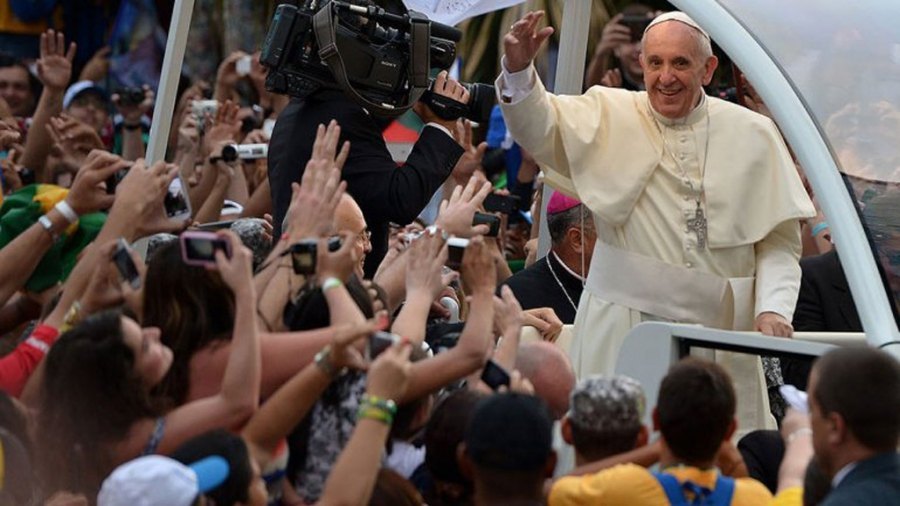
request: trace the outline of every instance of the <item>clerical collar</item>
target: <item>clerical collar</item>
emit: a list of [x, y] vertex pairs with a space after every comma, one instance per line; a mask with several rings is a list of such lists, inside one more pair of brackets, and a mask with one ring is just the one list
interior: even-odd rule
[[567, 272], [573, 277], [577, 279], [583, 283], [584, 282], [584, 278], [576, 273], [567, 266], [559, 257], [555, 252], [551, 250], [550, 252], [553, 256], [558, 264]]
[[649, 102], [649, 95], [648, 98], [648, 109], [660, 124], [667, 127], [687, 125], [691, 125], [705, 118], [708, 102], [705, 92], [701, 94], [700, 102], [686, 117], [673, 119], [663, 116], [656, 111]]

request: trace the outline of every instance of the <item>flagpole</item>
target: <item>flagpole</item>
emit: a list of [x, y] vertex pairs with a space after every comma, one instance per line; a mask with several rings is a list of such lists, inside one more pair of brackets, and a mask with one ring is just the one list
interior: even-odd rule
[[146, 157], [148, 163], [164, 160], [171, 127], [171, 122], [177, 98], [177, 91], [182, 69], [187, 40], [195, 0], [176, 0], [173, 9], [173, 15], [169, 28], [167, 42], [158, 89], [156, 91], [156, 101], [151, 125]]
[[[591, 0], [564, 0], [562, 25], [560, 29], [560, 44], [554, 89], [554, 93], [559, 94], [577, 95], [582, 93], [584, 74], [584, 64], [587, 48], [588, 34], [591, 17]], [[552, 194], [553, 189], [545, 185], [543, 191], [542, 208], [537, 258], [547, 255], [550, 249], [550, 238], [546, 219], [547, 215], [546, 208]]]

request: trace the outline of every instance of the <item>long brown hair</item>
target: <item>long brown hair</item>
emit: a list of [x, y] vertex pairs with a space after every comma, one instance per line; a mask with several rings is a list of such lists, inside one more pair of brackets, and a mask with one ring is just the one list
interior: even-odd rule
[[187, 265], [182, 261], [179, 243], [174, 241], [162, 246], [154, 253], [149, 262], [144, 291], [144, 325], [161, 329], [162, 342], [173, 350], [174, 362], [156, 391], [175, 406], [183, 404], [186, 400], [190, 384], [190, 360], [195, 353], [216, 340], [231, 340], [235, 302], [231, 290], [222, 280], [218, 272], [207, 270], [201, 267]]
[[103, 480], [118, 463], [113, 452], [114, 447], [126, 439], [134, 423], [140, 420], [159, 416], [163, 411], [152, 400], [143, 380], [135, 368], [135, 357], [132, 350], [124, 341], [120, 312], [110, 311], [90, 317], [60, 337], [45, 358], [45, 373], [39, 396], [39, 408], [35, 441], [38, 475], [47, 494], [62, 490], [95, 496]]

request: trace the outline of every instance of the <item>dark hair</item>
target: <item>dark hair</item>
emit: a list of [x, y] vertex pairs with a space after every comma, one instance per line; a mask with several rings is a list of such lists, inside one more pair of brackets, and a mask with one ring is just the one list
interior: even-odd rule
[[117, 464], [112, 447], [126, 439], [134, 423], [140, 420], [156, 418], [162, 411], [151, 399], [143, 380], [135, 368], [135, 357], [131, 348], [125, 343], [120, 312], [109, 311], [89, 317], [59, 338], [45, 358], [45, 375], [41, 386], [37, 419], [36, 457], [39, 476], [45, 491], [64, 490], [94, 496], [103, 480]]
[[212, 499], [217, 506], [231, 506], [237, 503], [247, 503], [249, 495], [249, 489], [254, 477], [247, 446], [243, 439], [224, 430], [219, 429], [211, 431], [191, 439], [180, 446], [171, 454], [172, 458], [186, 465], [190, 464], [214, 455], [220, 456], [228, 462], [229, 468], [229, 474], [225, 482], [214, 489], [205, 493], [206, 497]]
[[900, 438], [900, 365], [893, 357], [882, 351], [867, 347], [835, 349], [820, 357], [814, 366], [817, 381], [812, 394], [819, 405], [823, 415], [833, 412], [839, 413], [843, 418], [849, 430], [863, 446], [879, 452], [894, 451]]
[[[285, 309], [284, 317], [286, 326], [294, 331], [310, 330], [330, 326], [330, 315], [325, 297], [320, 289], [304, 289], [299, 298]], [[353, 274], [345, 285], [349, 294], [366, 318], [372, 318], [374, 314], [373, 303], [367, 289], [357, 277]]]
[[163, 343], [173, 350], [173, 364], [158, 388], [159, 393], [175, 405], [183, 404], [186, 400], [190, 384], [190, 361], [194, 354], [214, 341], [231, 339], [235, 303], [232, 291], [222, 280], [218, 272], [185, 264], [181, 257], [180, 242], [173, 241], [160, 246], [149, 261], [144, 290], [144, 326], [160, 328]]
[[378, 473], [376, 482], [372, 494], [368, 503], [369, 506], [420, 506], [425, 504], [424, 500], [421, 495], [411, 483], [396, 472], [390, 469], [382, 468]]
[[803, 485], [802, 504], [805, 506], [816, 506], [822, 503], [831, 490], [831, 482], [828, 476], [824, 472], [814, 456], [808, 464], [804, 477]]
[[22, 59], [4, 51], [0, 51], [0, 68], [18, 67], [25, 71], [28, 77], [29, 88], [36, 103], [43, 90], [43, 86], [41, 82], [31, 71], [26, 63]]
[[591, 214], [588, 208], [581, 203], [567, 210], [552, 214], [547, 214], [547, 224], [552, 243], [556, 245], [560, 243], [564, 240], [567, 229], [574, 226], [580, 226], [583, 217], [585, 224], [589, 226], [593, 223]]
[[714, 458], [733, 420], [736, 406], [736, 398], [731, 379], [723, 368], [715, 363], [694, 358], [687, 358], [672, 366], [660, 385], [657, 408], [657, 413], [661, 432], [673, 454], [688, 465], [706, 464]]
[[595, 430], [591, 427], [582, 427], [575, 423], [569, 423], [572, 433], [573, 445], [581, 455], [591, 461], [599, 460], [635, 449], [637, 438], [641, 428], [640, 423], [633, 427], [606, 428], [602, 430]]
[[[388, 444], [393, 439], [401, 439], [405, 440], [411, 438], [423, 429], [423, 425], [415, 426], [413, 424], [420, 411], [428, 405], [432, 398], [432, 394], [427, 394], [400, 405], [392, 423]], [[417, 362], [428, 358], [427, 353], [423, 350], [421, 346], [413, 346], [410, 356], [410, 362]]]
[[14, 402], [9, 394], [0, 390], [0, 428], [4, 429], [17, 438], [25, 448], [30, 457], [33, 453], [27, 426], [28, 422], [25, 414]]
[[486, 395], [472, 390], [464, 389], [455, 392], [442, 400], [435, 408], [429, 421], [426, 426], [424, 437], [426, 450], [425, 462], [433, 477], [437, 480], [460, 484], [470, 484], [469, 480], [465, 478], [458, 466], [457, 457], [457, 448], [463, 440], [466, 429], [478, 403]]

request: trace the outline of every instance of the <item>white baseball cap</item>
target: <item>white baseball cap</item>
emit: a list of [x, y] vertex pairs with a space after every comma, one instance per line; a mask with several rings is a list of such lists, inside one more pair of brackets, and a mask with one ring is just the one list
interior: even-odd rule
[[98, 498], [98, 506], [191, 506], [199, 495], [216, 488], [227, 479], [229, 472], [229, 465], [222, 456], [210, 456], [187, 466], [173, 459], [158, 455], [139, 457], [120, 466], [103, 482]]

